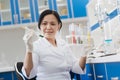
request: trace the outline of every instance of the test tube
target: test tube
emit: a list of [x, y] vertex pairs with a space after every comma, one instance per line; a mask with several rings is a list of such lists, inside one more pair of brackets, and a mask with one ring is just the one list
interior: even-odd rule
[[69, 33], [72, 37], [72, 43], [76, 44], [75, 31], [75, 24], [73, 23], [69, 25]]

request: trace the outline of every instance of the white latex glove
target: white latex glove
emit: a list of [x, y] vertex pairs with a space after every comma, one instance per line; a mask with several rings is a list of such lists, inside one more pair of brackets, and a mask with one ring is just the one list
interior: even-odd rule
[[88, 45], [84, 45], [83, 48], [83, 52], [82, 57], [87, 57], [87, 56], [92, 50], [93, 46]]
[[25, 43], [26, 49], [26, 51], [31, 52], [32, 52], [33, 48], [33, 42], [37, 40], [39, 38], [35, 32], [35, 31], [26, 27], [25, 28], [25, 33], [23, 39]]

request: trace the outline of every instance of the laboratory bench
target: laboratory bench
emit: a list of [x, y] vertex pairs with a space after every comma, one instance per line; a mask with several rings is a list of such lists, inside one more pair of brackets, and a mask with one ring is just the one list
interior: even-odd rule
[[0, 67], [0, 80], [17, 80], [17, 77], [15, 72], [14, 67]]
[[[120, 69], [120, 54], [116, 54], [114, 55], [106, 56], [93, 58], [89, 58], [87, 59], [86, 68], [86, 73], [81, 75], [80, 76], [82, 80], [120, 80], [120, 71], [119, 73]], [[14, 68], [15, 67], [1, 67], [0, 70], [0, 80], [17, 80], [16, 74]]]
[[84, 75], [86, 80], [120, 80], [120, 71], [119, 73], [120, 69], [120, 54], [115, 54], [113, 55], [105, 56], [94, 58], [89, 58], [87, 59], [86, 68], [86, 74]]

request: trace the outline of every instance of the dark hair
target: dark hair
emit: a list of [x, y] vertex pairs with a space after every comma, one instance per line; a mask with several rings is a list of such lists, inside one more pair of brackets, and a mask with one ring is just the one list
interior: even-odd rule
[[58, 24], [60, 24], [61, 25], [60, 28], [61, 30], [62, 24], [62, 22], [58, 13], [55, 11], [47, 9], [48, 10], [43, 11], [40, 16], [39, 18], [38, 27], [40, 30], [40, 26], [43, 19], [46, 15], [53, 14], [56, 18], [58, 20]]

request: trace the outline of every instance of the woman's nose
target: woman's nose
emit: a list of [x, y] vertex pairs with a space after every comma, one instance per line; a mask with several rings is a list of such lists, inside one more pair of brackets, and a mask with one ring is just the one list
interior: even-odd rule
[[47, 26], [47, 29], [50, 29], [51, 27], [49, 23]]

